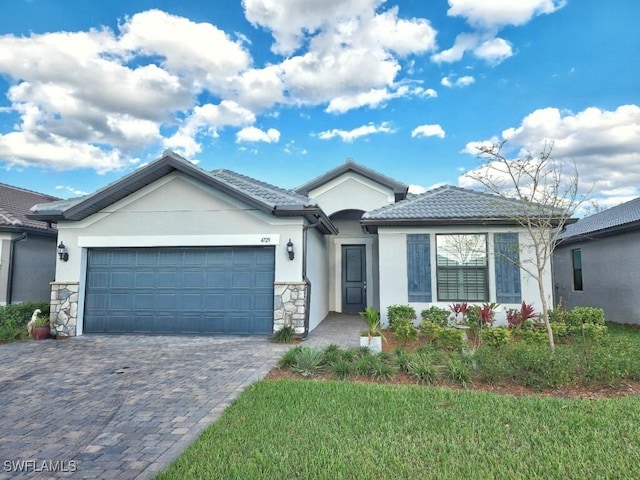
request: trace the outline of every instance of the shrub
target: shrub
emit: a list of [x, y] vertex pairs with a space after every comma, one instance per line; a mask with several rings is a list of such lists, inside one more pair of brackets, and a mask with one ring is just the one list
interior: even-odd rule
[[454, 358], [449, 360], [446, 365], [445, 372], [446, 378], [449, 380], [458, 383], [465, 388], [470, 379], [470, 375], [468, 367], [462, 359], [458, 358]]
[[408, 320], [403, 319], [401, 320], [396, 320], [394, 332], [396, 339], [404, 341], [408, 341], [417, 339], [419, 332]]
[[580, 326], [583, 324], [605, 325], [604, 309], [593, 307], [575, 307], [568, 313], [567, 323], [572, 326]]
[[521, 334], [521, 339], [523, 343], [531, 345], [546, 345], [549, 341], [547, 333], [545, 329], [540, 327], [535, 327], [531, 329], [523, 330]]
[[297, 346], [284, 353], [284, 355], [279, 359], [278, 364], [278, 368], [291, 368], [294, 363], [296, 359], [296, 356], [301, 348], [301, 346]]
[[408, 374], [408, 365], [413, 356], [405, 348], [399, 347], [394, 350], [392, 360], [393, 364], [401, 371]]
[[434, 305], [428, 309], [421, 312], [421, 318], [423, 322], [429, 322], [437, 324], [443, 327], [448, 326], [450, 316], [450, 312], [446, 309], [441, 308]]
[[440, 346], [445, 349], [452, 350], [461, 350], [464, 344], [464, 338], [465, 332], [460, 329], [454, 328], [442, 328], [438, 334], [437, 343]]
[[408, 320], [411, 324], [416, 318], [416, 313], [414, 308], [408, 305], [391, 305], [387, 307], [387, 315], [390, 329], [394, 330], [395, 323], [399, 320]]
[[291, 370], [302, 375], [304, 377], [308, 377], [319, 373], [324, 367], [324, 355], [323, 351], [313, 347], [302, 347], [295, 354], [292, 365], [290, 367]]
[[607, 334], [607, 326], [598, 324], [590, 323], [586, 323], [581, 325], [573, 325], [568, 327], [569, 332], [572, 336], [577, 337], [582, 337], [589, 340], [595, 341], [599, 341], [603, 339]]
[[323, 352], [324, 352], [325, 363], [330, 364], [330, 365], [339, 361], [343, 359], [342, 351], [338, 345], [334, 344], [330, 344], [324, 348]]
[[566, 324], [562, 322], [550, 322], [550, 326], [554, 335], [554, 339], [558, 340], [562, 340], [567, 338], [569, 334], [568, 328]]
[[435, 365], [431, 356], [424, 354], [418, 354], [413, 356], [408, 365], [408, 373], [423, 383], [434, 383], [438, 377], [438, 367]]
[[472, 305], [468, 307], [466, 317], [468, 326], [471, 328], [474, 333], [479, 331], [482, 327], [482, 323], [481, 308], [479, 305]]
[[503, 327], [496, 327], [492, 328], [487, 328], [482, 331], [480, 336], [483, 343], [488, 346], [495, 348], [499, 348], [509, 343], [511, 336], [511, 332]]
[[353, 372], [353, 367], [351, 363], [343, 359], [340, 359], [330, 364], [330, 368], [332, 373], [338, 378], [343, 379], [349, 377]]
[[506, 353], [506, 360], [510, 363], [511, 375], [515, 381], [525, 386], [540, 390], [546, 388], [563, 386], [571, 383], [575, 378], [581, 359], [574, 349], [557, 347], [554, 351], [543, 345], [528, 345], [523, 343], [510, 346]]
[[377, 380], [390, 380], [394, 376], [398, 369], [393, 365], [386, 362], [378, 358], [376, 362], [373, 363], [371, 373], [371, 377]]
[[430, 322], [425, 322], [421, 323], [420, 329], [427, 342], [432, 342], [432, 343], [436, 341], [442, 329], [440, 325]]
[[273, 342], [276, 343], [288, 344], [293, 343], [294, 339], [295, 331], [294, 327], [289, 325], [290, 326], [285, 326], [281, 329], [276, 332], [273, 336]]
[[0, 342], [12, 341], [27, 338], [28, 334], [26, 326], [35, 310], [40, 308], [42, 317], [48, 318], [50, 310], [49, 304], [42, 302], [25, 302], [27, 303], [5, 305], [0, 307]]

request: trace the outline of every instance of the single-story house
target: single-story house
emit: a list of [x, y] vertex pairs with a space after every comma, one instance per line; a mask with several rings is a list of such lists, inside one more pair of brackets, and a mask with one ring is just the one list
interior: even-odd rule
[[640, 312], [634, 302], [640, 291], [640, 197], [627, 202], [581, 219], [569, 226], [560, 236], [555, 250], [553, 267], [555, 286], [555, 300], [568, 309], [578, 306], [590, 306], [602, 308], [608, 321], [632, 324], [640, 324]]
[[[445, 307], [454, 302], [500, 302], [504, 307], [518, 306], [523, 299], [536, 305], [537, 285], [510, 260], [529, 260], [524, 233], [512, 220], [514, 203], [488, 194], [447, 186], [419, 195], [408, 194], [408, 186], [350, 160], [294, 190], [283, 189], [228, 170], [204, 171], [173, 152], [167, 151], [159, 159], [87, 197], [33, 206], [31, 216], [35, 219], [58, 223], [59, 241], [64, 245], [68, 259], [58, 261], [51, 305], [54, 321], [72, 334], [93, 333], [269, 334], [290, 323], [301, 336], [314, 329], [330, 311], [357, 313], [372, 305], [381, 311], [386, 322], [386, 307], [392, 304], [411, 304], [419, 311], [433, 304]], [[551, 293], [551, 271], [547, 277]]]
[[0, 305], [36, 301], [48, 302], [50, 298], [50, 283], [55, 279], [57, 230], [51, 222], [34, 220], [27, 217], [33, 204], [58, 200], [58, 198], [0, 183]]

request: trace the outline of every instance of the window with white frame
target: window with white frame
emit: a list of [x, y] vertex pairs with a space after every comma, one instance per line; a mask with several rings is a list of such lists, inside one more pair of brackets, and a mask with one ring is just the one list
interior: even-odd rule
[[436, 238], [437, 294], [439, 301], [488, 301], [489, 297], [488, 286], [488, 267], [487, 234], [437, 234]]

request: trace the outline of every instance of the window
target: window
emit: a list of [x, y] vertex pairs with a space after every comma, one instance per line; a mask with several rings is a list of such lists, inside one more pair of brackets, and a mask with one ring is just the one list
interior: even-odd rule
[[581, 255], [581, 249], [573, 249], [572, 252], [572, 257], [573, 279], [573, 284], [574, 290], [579, 291], [583, 290], [582, 274]]
[[453, 234], [453, 235], [436, 235], [437, 280], [438, 301], [488, 301], [487, 235], [483, 234]]

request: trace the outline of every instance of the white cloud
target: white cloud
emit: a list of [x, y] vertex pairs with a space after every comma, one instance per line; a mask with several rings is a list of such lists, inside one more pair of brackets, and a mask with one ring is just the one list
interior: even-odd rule
[[379, 89], [374, 89], [353, 95], [340, 96], [332, 99], [326, 109], [326, 113], [344, 113], [350, 110], [366, 106], [372, 108], [376, 108], [384, 105], [389, 101], [397, 98], [413, 96], [417, 97], [430, 98], [437, 97], [437, 92], [432, 89], [425, 89], [421, 87], [414, 88], [405, 85], [398, 87], [395, 91], [391, 91], [385, 88]]
[[500, 28], [508, 25], [517, 26], [524, 25], [536, 16], [555, 12], [566, 4], [566, 0], [493, 0], [489, 1], [483, 0], [448, 0], [450, 7], [447, 12], [449, 16], [461, 16], [472, 26], [483, 29], [489, 29]]
[[430, 137], [435, 136], [441, 138], [445, 138], [445, 132], [443, 128], [438, 124], [427, 124], [416, 127], [411, 133], [411, 137]]
[[545, 144], [553, 143], [552, 158], [567, 165], [565, 170], [570, 169], [574, 161], [578, 171], [580, 183], [585, 192], [593, 185], [595, 195], [599, 196], [615, 189], [624, 189], [624, 194], [619, 198], [626, 198], [634, 191], [636, 197], [640, 194], [640, 107], [636, 105], [623, 105], [612, 111], [591, 107], [577, 113], [563, 112], [556, 108], [546, 108], [537, 110], [526, 116], [519, 126], [505, 129], [500, 138], [495, 137], [489, 140], [468, 143], [463, 152], [477, 155], [479, 146], [491, 146], [507, 139], [505, 154], [515, 157], [526, 158], [530, 151], [534, 158], [545, 148]]
[[498, 31], [507, 26], [520, 26], [527, 23], [537, 16], [554, 12], [566, 5], [566, 0], [490, 0], [449, 0], [449, 6], [448, 15], [462, 17], [476, 31], [458, 34], [452, 47], [432, 55], [432, 60], [437, 63], [450, 63], [460, 61], [466, 52], [471, 52], [477, 57], [493, 65], [497, 65], [514, 54], [512, 45], [506, 40], [501, 38], [496, 38]]
[[410, 184], [408, 188], [408, 192], [414, 194], [418, 195], [426, 192], [427, 190], [426, 188], [420, 185]]
[[379, 125], [370, 124], [361, 126], [349, 131], [337, 129], [328, 130], [317, 134], [317, 137], [322, 140], [328, 140], [337, 137], [341, 139], [345, 142], [350, 143], [361, 137], [379, 133], [395, 133], [395, 130], [391, 128], [387, 122], [384, 122]]
[[472, 76], [464, 76], [452, 81], [450, 77], [446, 77], [442, 78], [441, 83], [444, 86], [448, 88], [459, 87], [465, 87], [470, 85], [475, 82], [475, 78]]
[[251, 126], [249, 127], [245, 127], [236, 134], [236, 143], [245, 142], [254, 142], [277, 143], [280, 138], [280, 133], [277, 129], [271, 128], [265, 132], [255, 127]]
[[495, 65], [500, 63], [513, 55], [512, 45], [507, 41], [501, 38], [493, 38], [482, 43], [473, 51], [474, 55], [490, 63]]
[[59, 185], [54, 188], [57, 190], [61, 190], [65, 192], [65, 193], [69, 193], [75, 196], [82, 196], [87, 195], [91, 192], [87, 192], [76, 188], [71, 186]]

